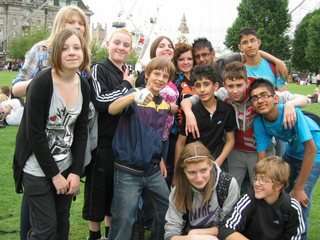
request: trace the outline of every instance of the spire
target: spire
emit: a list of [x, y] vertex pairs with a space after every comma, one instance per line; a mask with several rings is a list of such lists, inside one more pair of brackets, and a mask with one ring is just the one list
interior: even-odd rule
[[187, 35], [189, 32], [189, 28], [188, 28], [185, 14], [184, 12], [183, 14], [180, 25], [178, 29], [179, 33], [180, 33], [178, 38], [178, 42], [188, 42]]
[[189, 28], [188, 28], [185, 14], [184, 12], [183, 14], [180, 25], [178, 29], [178, 31], [182, 34], [188, 34], [189, 32]]

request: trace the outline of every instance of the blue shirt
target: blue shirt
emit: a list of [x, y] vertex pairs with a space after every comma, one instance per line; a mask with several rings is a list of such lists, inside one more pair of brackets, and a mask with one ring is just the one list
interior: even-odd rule
[[312, 139], [316, 145], [317, 151], [315, 161], [320, 162], [320, 129], [316, 122], [304, 115], [300, 109], [296, 108], [296, 121], [295, 126], [291, 129], [285, 129], [283, 125], [284, 109], [284, 104], [278, 104], [278, 116], [276, 120], [272, 122], [268, 121], [261, 116], [256, 116], [253, 123], [254, 132], [256, 139], [257, 151], [260, 152], [266, 151], [271, 142], [273, 136], [278, 139], [288, 142], [288, 146], [286, 150], [287, 155], [297, 159], [303, 160], [304, 152], [304, 142], [308, 141]]
[[26, 81], [34, 78], [36, 74], [46, 67], [48, 66], [49, 62], [48, 63], [49, 53], [49, 49], [44, 41], [35, 44], [26, 54], [24, 63], [17, 76], [12, 82], [12, 86], [19, 82], [24, 81]]
[[281, 76], [277, 76], [273, 71], [270, 63], [266, 60], [262, 58], [259, 64], [252, 66], [246, 65], [247, 75], [248, 77], [255, 78], [262, 78], [267, 80], [271, 82], [276, 88], [280, 88], [284, 86], [285, 85], [285, 81]]

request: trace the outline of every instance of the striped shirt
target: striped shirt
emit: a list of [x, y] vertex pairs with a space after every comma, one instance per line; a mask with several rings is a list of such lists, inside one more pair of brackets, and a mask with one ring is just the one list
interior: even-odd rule
[[220, 239], [224, 239], [233, 233], [236, 232], [240, 233], [249, 239], [270, 240], [284, 240], [288, 239], [295, 240], [299, 240], [305, 231], [305, 226], [302, 215], [302, 211], [299, 203], [284, 192], [281, 193], [278, 200], [271, 205], [262, 199], [255, 199], [253, 192], [250, 192], [246, 194], [238, 201], [230, 215], [226, 217], [225, 221], [219, 231]]

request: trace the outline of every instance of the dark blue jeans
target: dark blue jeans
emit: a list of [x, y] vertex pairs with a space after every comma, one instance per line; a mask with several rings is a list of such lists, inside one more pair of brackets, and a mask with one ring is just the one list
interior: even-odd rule
[[[305, 223], [306, 229], [306, 233], [302, 237], [302, 239], [307, 239], [308, 224], [309, 212], [311, 207], [313, 190], [316, 184], [320, 174], [320, 163], [318, 162], [314, 162], [312, 170], [306, 183], [304, 189], [309, 199], [309, 202], [308, 207], [302, 207], [303, 218]], [[284, 159], [290, 166], [290, 175], [288, 191], [290, 192], [294, 186], [295, 182], [296, 179], [301, 169], [302, 162], [303, 161], [286, 155], [285, 154]]]
[[121, 170], [115, 169], [114, 174], [114, 191], [111, 210], [112, 216], [112, 225], [110, 234], [111, 240], [129, 240], [131, 239], [133, 224], [136, 222], [139, 200], [142, 194], [143, 190], [148, 190], [151, 199], [153, 210], [153, 215], [155, 223], [154, 228], [151, 234], [151, 239], [163, 239], [164, 231], [165, 216], [168, 206], [169, 189], [164, 178], [159, 171], [150, 176], [137, 176]]

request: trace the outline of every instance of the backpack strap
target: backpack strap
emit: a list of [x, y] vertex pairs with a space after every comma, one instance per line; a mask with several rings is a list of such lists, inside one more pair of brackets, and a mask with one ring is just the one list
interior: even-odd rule
[[224, 201], [225, 201], [228, 195], [229, 191], [230, 184], [232, 179], [232, 176], [228, 173], [226, 173], [222, 171], [220, 174], [217, 186], [216, 185], [216, 190], [218, 201], [218, 205], [219, 203], [220, 208], [223, 208]]
[[310, 112], [306, 111], [302, 111], [304, 115], [308, 117], [317, 123], [320, 128], [320, 116], [317, 115], [317, 114]]
[[276, 65], [274, 63], [267, 60], [267, 62], [268, 62], [271, 69], [274, 75], [276, 80], [274, 88], [275, 86], [275, 89], [278, 89], [278, 82], [276, 69]]

